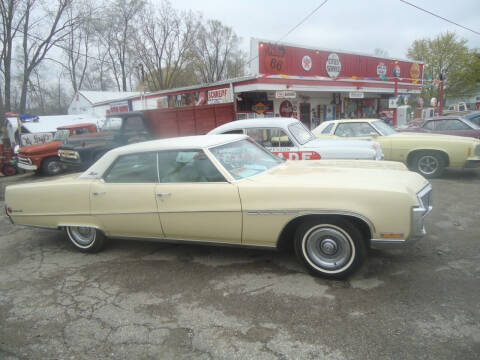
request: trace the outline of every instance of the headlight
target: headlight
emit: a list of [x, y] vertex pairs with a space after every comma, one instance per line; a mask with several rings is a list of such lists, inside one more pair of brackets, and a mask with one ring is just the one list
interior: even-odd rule
[[432, 186], [433, 185], [429, 184], [421, 190], [417, 195], [419, 202], [421, 206], [425, 211], [425, 215], [431, 211], [432, 209], [433, 202], [432, 201]]
[[61, 157], [65, 158], [78, 160], [80, 157], [78, 153], [78, 152], [70, 150], [59, 150], [58, 153], [59, 157]]

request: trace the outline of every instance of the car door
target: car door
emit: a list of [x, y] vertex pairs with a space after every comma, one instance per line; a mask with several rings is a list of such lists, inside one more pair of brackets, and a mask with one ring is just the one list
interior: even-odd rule
[[301, 153], [299, 152], [299, 148], [283, 129], [279, 128], [246, 128], [246, 134], [250, 137], [276, 155], [282, 158], [292, 160], [301, 160]]
[[157, 156], [155, 152], [144, 152], [142, 153], [124, 155], [117, 158], [103, 178], [92, 184], [90, 193], [92, 214], [97, 217], [102, 225], [102, 229], [109, 235], [132, 237], [164, 237], [157, 208], [155, 193], [155, 186], [158, 181], [157, 166]]
[[202, 150], [193, 149], [191, 150], [174, 150], [162, 151], [158, 153], [159, 182], [155, 187], [156, 200], [165, 236], [170, 239], [192, 240], [199, 241], [230, 243], [241, 243], [242, 212], [238, 190], [236, 185], [228, 182], [208, 157]]

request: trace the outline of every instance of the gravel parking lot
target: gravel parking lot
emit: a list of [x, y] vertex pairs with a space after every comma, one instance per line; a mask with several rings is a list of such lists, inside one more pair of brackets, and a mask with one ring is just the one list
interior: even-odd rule
[[[335, 281], [312, 278], [297, 262], [293, 254], [229, 248], [119, 241], [111, 241], [105, 251], [94, 255], [82, 254], [67, 243], [62, 232], [12, 226], [4, 215], [0, 220], [0, 359], [426, 359], [479, 359], [480, 349], [480, 170], [448, 171], [443, 179], [433, 180], [435, 208], [427, 221], [428, 236], [406, 248], [372, 251], [364, 267], [348, 281]], [[31, 174], [0, 179], [2, 186], [15, 182], [39, 180]]]

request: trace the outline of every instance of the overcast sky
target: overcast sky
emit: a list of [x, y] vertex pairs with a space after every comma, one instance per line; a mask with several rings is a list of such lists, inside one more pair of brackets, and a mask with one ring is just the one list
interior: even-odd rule
[[[300, 27], [287, 37], [284, 41], [308, 46], [360, 52], [372, 53], [376, 47], [387, 51], [390, 57], [406, 58], [407, 49], [415, 39], [433, 37], [442, 32], [455, 31], [459, 36], [468, 40], [468, 46], [472, 48], [480, 48], [480, 36], [420, 11], [397, 0], [330, 0]], [[235, 0], [176, 0], [171, 3], [176, 9], [189, 9], [203, 13], [203, 17], [216, 19], [233, 28], [237, 35], [243, 37], [243, 49], [248, 52], [250, 37], [272, 40], [278, 40], [324, 0]], [[410, 2], [460, 24], [480, 32], [480, 0], [410, 0]]]

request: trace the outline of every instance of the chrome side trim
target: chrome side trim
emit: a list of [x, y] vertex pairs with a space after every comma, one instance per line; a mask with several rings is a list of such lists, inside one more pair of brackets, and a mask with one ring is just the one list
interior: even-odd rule
[[391, 245], [402, 245], [408, 242], [407, 241], [406, 239], [371, 239], [370, 241], [372, 246]]
[[301, 210], [248, 210], [246, 211], [248, 215], [265, 215], [284, 214], [296, 214]]
[[16, 223], [15, 225], [23, 226], [25, 227], [38, 228], [42, 229], [57, 230], [60, 228], [55, 226], [50, 226], [36, 225], [24, 224]]
[[275, 250], [277, 249], [276, 245], [269, 246], [265, 245], [244, 244], [240, 243], [216, 242], [212, 241], [194, 240], [180, 239], [172, 238], [150, 237], [126, 236], [106, 234], [109, 238], [116, 239], [127, 240], [148, 241], [157, 242], [178, 244], [201, 245], [219, 246], [228, 247], [233, 247], [250, 248], [271, 250]]

